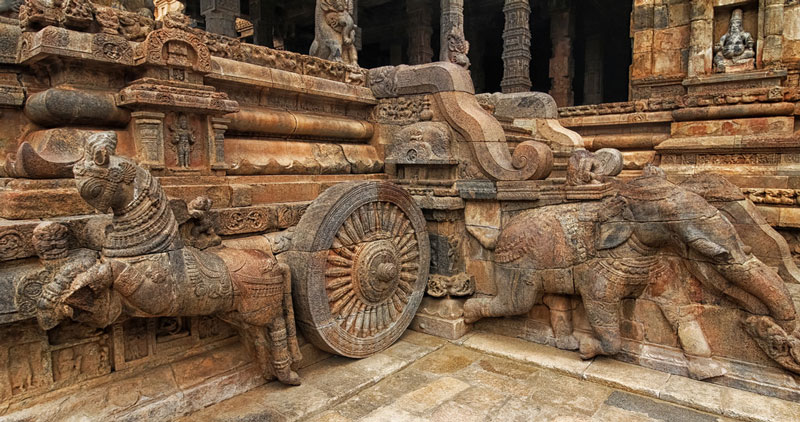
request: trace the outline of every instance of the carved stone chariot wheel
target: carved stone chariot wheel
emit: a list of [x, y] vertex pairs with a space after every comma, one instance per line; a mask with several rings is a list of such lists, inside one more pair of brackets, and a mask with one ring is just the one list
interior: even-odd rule
[[313, 201], [296, 227], [289, 257], [293, 275], [293, 292], [297, 322], [308, 339], [323, 350], [349, 357], [365, 357], [385, 349], [396, 341], [409, 325], [421, 301], [427, 281], [430, 256], [430, 247], [423, 214], [407, 192], [393, 183], [371, 181], [344, 183], [331, 187]]

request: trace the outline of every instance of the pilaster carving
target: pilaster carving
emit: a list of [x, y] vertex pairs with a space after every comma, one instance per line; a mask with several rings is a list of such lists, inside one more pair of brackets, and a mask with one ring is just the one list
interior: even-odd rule
[[224, 145], [225, 133], [231, 120], [229, 119], [218, 117], [211, 117], [209, 120], [210, 129], [209, 134], [209, 161], [212, 169], [224, 169], [228, 167], [225, 162]]
[[136, 141], [137, 154], [142, 164], [154, 169], [163, 169], [165, 165], [164, 150], [164, 113], [144, 111], [140, 111], [131, 113], [134, 123], [133, 127], [134, 131], [134, 138]]
[[714, 9], [712, 0], [692, 0], [690, 10], [690, 40], [689, 53], [688, 76], [693, 77], [710, 73], [712, 69], [713, 17]]
[[531, 56], [530, 49], [531, 45], [530, 18], [531, 9], [528, 0], [506, 0], [503, 10], [505, 14], [505, 28], [503, 34], [504, 49], [502, 57], [504, 62], [504, 75], [501, 85], [503, 93], [524, 92], [530, 90], [532, 84], [530, 78], [530, 64]]
[[470, 61], [467, 55], [469, 51], [469, 44], [464, 35], [464, 0], [441, 0], [441, 18], [440, 22], [441, 34], [441, 41], [440, 60], [457, 64], [467, 69], [470, 67]]

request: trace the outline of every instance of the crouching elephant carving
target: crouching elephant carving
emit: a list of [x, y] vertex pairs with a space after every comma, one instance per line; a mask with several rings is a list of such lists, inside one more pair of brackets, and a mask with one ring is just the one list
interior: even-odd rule
[[[207, 199], [193, 202], [191, 226], [181, 230], [160, 184], [148, 171], [129, 160], [115, 155], [116, 135], [112, 132], [100, 132], [87, 137], [83, 158], [75, 164], [74, 170], [78, 191], [83, 199], [101, 212], [113, 211], [100, 256], [82, 253], [77, 261], [67, 266], [73, 271], [60, 270], [55, 258], [72, 259], [56, 235], [64, 230], [47, 226], [40, 229], [42, 244], [40, 257], [55, 276], [54, 281], [44, 283], [44, 287], [25, 284], [19, 286], [18, 300], [43, 316], [39, 319], [46, 330], [68, 317], [94, 326], [105, 327], [125, 316], [147, 317], [216, 315], [239, 329], [266, 376], [273, 374], [283, 383], [297, 385], [301, 380], [292, 368], [302, 358], [298, 347], [291, 294], [291, 277], [288, 265], [278, 262], [271, 251], [227, 248], [214, 241], [213, 231], [203, 213], [210, 205]], [[47, 254], [48, 245], [57, 247], [57, 254]], [[181, 237], [181, 231], [200, 240]], [[209, 247], [203, 251], [187, 244]]]
[[[643, 176], [626, 183], [614, 181], [619, 193], [602, 201], [555, 205], [524, 211], [513, 218], [503, 228], [497, 241], [494, 258], [498, 295], [490, 298], [471, 298], [464, 304], [465, 319], [470, 323], [484, 317], [526, 314], [545, 294], [545, 299], [562, 295], [581, 295], [593, 335], [580, 337], [579, 348], [581, 357], [588, 359], [600, 354], [613, 355], [621, 350], [620, 318], [621, 300], [638, 297], [647, 289], [677, 334], [689, 364], [689, 372], [695, 379], [723, 375], [724, 370], [712, 357], [712, 352], [694, 312], [698, 305], [688, 295], [685, 283], [690, 274], [703, 284], [707, 284], [745, 311], [744, 327], [767, 354], [785, 368], [800, 373], [800, 337], [795, 330], [796, 311], [790, 295], [779, 275], [751, 253], [727, 218], [699, 195], [668, 181], [659, 167], [647, 166]], [[576, 344], [575, 338], [561, 344]]]

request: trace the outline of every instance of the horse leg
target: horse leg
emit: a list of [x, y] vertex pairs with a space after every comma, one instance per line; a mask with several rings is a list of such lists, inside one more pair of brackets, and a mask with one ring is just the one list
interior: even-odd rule
[[275, 375], [282, 383], [290, 385], [300, 385], [301, 381], [299, 375], [291, 368], [292, 362], [287, 341], [287, 329], [285, 320], [282, 316], [278, 316], [268, 325], [272, 365]]
[[289, 354], [292, 362], [292, 367], [296, 370], [298, 364], [303, 358], [299, 346], [296, 332], [296, 328], [291, 289], [291, 271], [289, 265], [284, 263], [279, 263], [278, 268], [281, 272], [284, 279], [283, 311], [286, 328]]
[[677, 335], [688, 362], [688, 371], [692, 378], [701, 380], [724, 375], [728, 371], [712, 358], [712, 352], [702, 328], [696, 318], [696, 310], [685, 289], [681, 282], [683, 278], [679, 275], [687, 273], [678, 260], [669, 259], [663, 270], [652, 273], [649, 281], [649, 285], [652, 298], [659, 306], [664, 316], [668, 321]]

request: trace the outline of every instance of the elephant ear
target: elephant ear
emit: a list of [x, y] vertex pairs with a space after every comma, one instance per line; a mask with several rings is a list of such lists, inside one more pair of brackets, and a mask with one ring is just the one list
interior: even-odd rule
[[623, 218], [625, 215], [630, 213], [627, 207], [627, 202], [621, 195], [604, 201], [598, 216], [599, 228], [596, 244], [596, 250], [610, 249], [618, 246], [625, 242], [633, 233], [633, 223]]
[[600, 224], [599, 233], [596, 242], [596, 249], [599, 250], [610, 249], [618, 246], [624, 243], [632, 235], [633, 231], [632, 223], [628, 221], [614, 221]]

